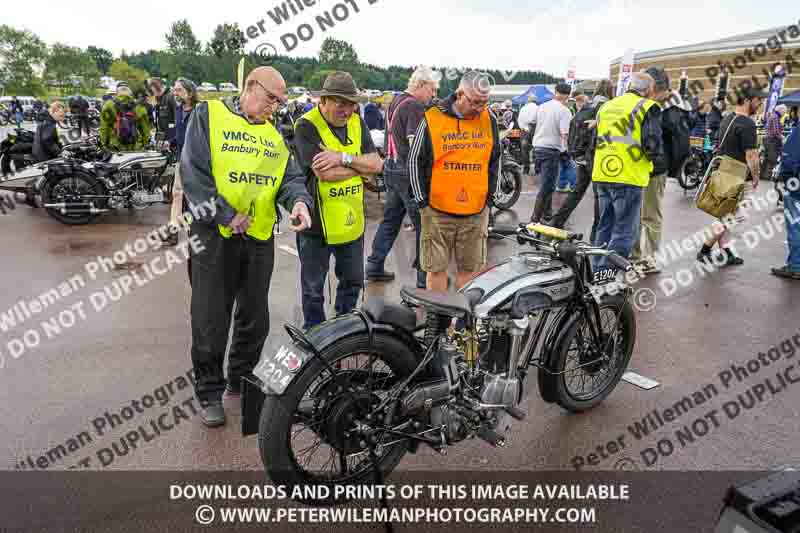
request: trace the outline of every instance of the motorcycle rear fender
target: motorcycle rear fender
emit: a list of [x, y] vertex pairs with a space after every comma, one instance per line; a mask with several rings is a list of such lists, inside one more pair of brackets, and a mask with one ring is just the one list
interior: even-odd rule
[[[375, 324], [365, 313], [353, 313], [329, 320], [303, 334], [299, 342], [293, 338], [293, 349], [303, 352], [303, 367], [295, 373], [285, 390], [289, 388], [311, 366], [310, 362], [332, 345], [347, 337], [368, 333], [371, 327], [373, 335], [380, 334], [395, 337], [412, 349], [419, 361], [424, 354], [421, 346], [411, 332], [390, 324]], [[247, 436], [257, 433], [262, 408], [267, 395], [264, 391], [264, 385], [255, 375], [243, 378], [242, 389], [242, 435]], [[299, 330], [289, 334], [295, 336]], [[305, 342], [309, 345], [304, 347]]]

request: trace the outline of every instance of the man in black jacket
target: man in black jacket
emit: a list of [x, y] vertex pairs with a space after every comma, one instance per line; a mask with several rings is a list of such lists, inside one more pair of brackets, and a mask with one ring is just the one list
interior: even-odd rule
[[149, 83], [149, 87], [156, 100], [156, 132], [164, 134], [164, 140], [170, 143], [174, 141], [175, 131], [175, 113], [176, 103], [173, 95], [169, 88], [164, 87], [161, 79], [157, 78], [152, 78]]
[[33, 146], [33, 155], [37, 162], [41, 162], [56, 158], [60, 155], [62, 149], [62, 145], [58, 135], [57, 127], [57, 123], [63, 121], [65, 117], [66, 111], [65, 105], [59, 101], [55, 101], [50, 105], [49, 112], [38, 126], [35, 134]]
[[70, 112], [74, 115], [78, 123], [78, 135], [80, 136], [85, 129], [87, 136], [91, 135], [88, 114], [90, 105], [87, 99], [81, 95], [75, 95], [69, 99], [68, 103], [69, 103]]
[[650, 182], [643, 195], [640, 232], [632, 251], [631, 258], [638, 263], [638, 267], [641, 272], [647, 274], [661, 272], [654, 257], [660, 246], [663, 222], [662, 202], [667, 178], [677, 176], [690, 150], [689, 137], [690, 128], [689, 119], [691, 107], [677, 92], [670, 89], [670, 81], [664, 70], [655, 66], [645, 70], [656, 82], [654, 99], [661, 104], [662, 151], [654, 161]]

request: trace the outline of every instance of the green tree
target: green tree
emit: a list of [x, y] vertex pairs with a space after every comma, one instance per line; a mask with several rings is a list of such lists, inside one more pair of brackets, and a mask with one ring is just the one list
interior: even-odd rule
[[209, 43], [209, 48], [217, 57], [221, 57], [225, 54], [241, 54], [247, 41], [246, 37], [239, 27], [237, 23], [230, 24], [224, 23], [216, 26], [213, 37]]
[[39, 37], [27, 30], [17, 30], [7, 25], [0, 25], [0, 80], [5, 86], [6, 92], [14, 94], [27, 94], [38, 95], [44, 93], [44, 87], [35, 74], [35, 68], [41, 66], [47, 55], [46, 45]]
[[113, 62], [110, 68], [110, 75], [118, 81], [124, 81], [132, 88], [143, 85], [145, 81], [149, 76], [148, 72], [138, 68], [130, 66], [129, 64], [122, 60], [118, 60]]
[[311, 90], [319, 90], [322, 88], [325, 78], [334, 71], [332, 70], [323, 69], [315, 71], [306, 81], [304, 85]]
[[80, 87], [86, 92], [92, 91], [98, 84], [100, 73], [92, 56], [87, 52], [77, 47], [73, 47], [60, 43], [56, 43], [51, 47], [45, 63], [44, 77], [48, 84], [59, 87], [62, 93], [74, 92], [75, 88]]
[[102, 75], [107, 75], [110, 67], [113, 62], [113, 55], [109, 50], [102, 48], [94, 47], [96, 46], [88, 46], [86, 51], [93, 59], [97, 68]]
[[323, 42], [319, 54], [319, 60], [320, 64], [346, 70], [358, 66], [359, 62], [357, 54], [352, 46], [344, 40], [338, 40], [328, 36]]
[[170, 28], [170, 30], [165, 36], [169, 52], [176, 54], [185, 54], [196, 55], [201, 53], [202, 49], [201, 43], [196, 37], [187, 19], [183, 19], [173, 23]]

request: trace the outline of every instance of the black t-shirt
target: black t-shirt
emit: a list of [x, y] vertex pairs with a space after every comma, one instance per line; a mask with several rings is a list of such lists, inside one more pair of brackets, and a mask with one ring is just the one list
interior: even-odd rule
[[719, 155], [728, 156], [746, 164], [746, 151], [757, 149], [757, 128], [755, 123], [751, 118], [735, 113], [731, 113], [722, 120], [717, 134], [720, 143], [719, 150]]
[[[314, 157], [323, 150], [320, 147], [321, 139], [316, 127], [306, 119], [301, 118], [296, 122], [294, 144], [297, 154], [297, 160], [306, 177], [306, 186], [314, 201], [314, 207], [312, 215], [312, 227], [309, 232], [321, 234], [321, 220], [317, 203], [317, 179], [311, 167]], [[361, 144], [362, 154], [374, 153], [376, 150], [369, 131], [362, 117], [361, 122]], [[328, 124], [332, 132], [342, 144], [347, 144], [347, 127], [335, 127]]]
[[424, 105], [415, 98], [407, 93], [403, 93], [393, 101], [387, 113], [387, 129], [389, 125], [391, 119], [391, 132], [397, 151], [397, 159], [399, 164], [405, 166], [407, 162], [410, 146], [408, 139], [409, 136], [414, 136], [420, 123], [424, 117], [425, 111]]

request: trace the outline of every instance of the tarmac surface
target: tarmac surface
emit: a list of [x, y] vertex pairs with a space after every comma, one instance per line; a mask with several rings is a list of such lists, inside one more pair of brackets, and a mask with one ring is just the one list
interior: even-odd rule
[[[225, 399], [228, 422], [223, 428], [207, 429], [194, 414], [196, 403], [185, 378], [190, 367], [189, 287], [183, 253], [149, 249], [130, 258], [129, 270], [109, 270], [97, 260], [120, 251], [167, 220], [169, 206], [159, 205], [143, 211], [122, 211], [102, 217], [88, 226], [66, 227], [40, 210], [21, 205], [0, 219], [0, 322], [0, 392], [1, 448], [0, 469], [53, 470], [68, 468], [147, 470], [262, 470], [256, 437], [241, 438], [238, 400]], [[800, 382], [800, 357], [800, 284], [771, 276], [768, 269], [785, 263], [786, 249], [782, 220], [777, 226], [768, 221], [779, 212], [773, 203], [754, 214], [744, 227], [760, 239], [752, 249], [741, 243], [744, 265], [708, 274], [697, 268], [694, 248], [639, 284], [637, 296], [637, 339], [629, 369], [660, 384], [649, 391], [624, 381], [597, 409], [576, 416], [541, 400], [534, 380], [529, 380], [525, 421], [514, 423], [505, 448], [495, 449], [477, 439], [462, 442], [443, 457], [425, 447], [402, 461], [399, 470], [514, 471], [594, 469], [687, 470], [764, 470], [800, 463]], [[271, 334], [264, 350], [275, 350], [287, 340], [282, 323], [300, 324], [299, 269], [295, 239], [285, 222], [276, 240], [276, 263], [270, 296]], [[672, 181], [664, 198], [664, 243], [683, 240], [711, 222]], [[381, 296], [398, 302], [400, 286], [413, 283], [413, 232], [403, 230], [385, 267], [399, 274], [395, 283], [368, 284], [366, 298]], [[497, 223], [514, 223], [529, 216], [536, 195], [526, 189], [513, 211], [497, 214]], [[170, 429], [126, 447], [125, 435], [148, 427], [161, 416]], [[381, 216], [382, 204], [377, 195], [368, 194], [367, 251]], [[590, 191], [574, 216], [572, 229], [588, 233], [593, 211]], [[159, 254], [171, 270], [149, 280], [141, 267]], [[515, 243], [490, 241], [490, 261], [497, 261], [515, 252]], [[146, 281], [117, 298], [121, 278], [135, 271]], [[40, 297], [59, 285], [58, 298]], [[763, 196], [773, 185], [765, 182], [758, 192]], [[656, 457], [659, 440], [663, 455]]]

